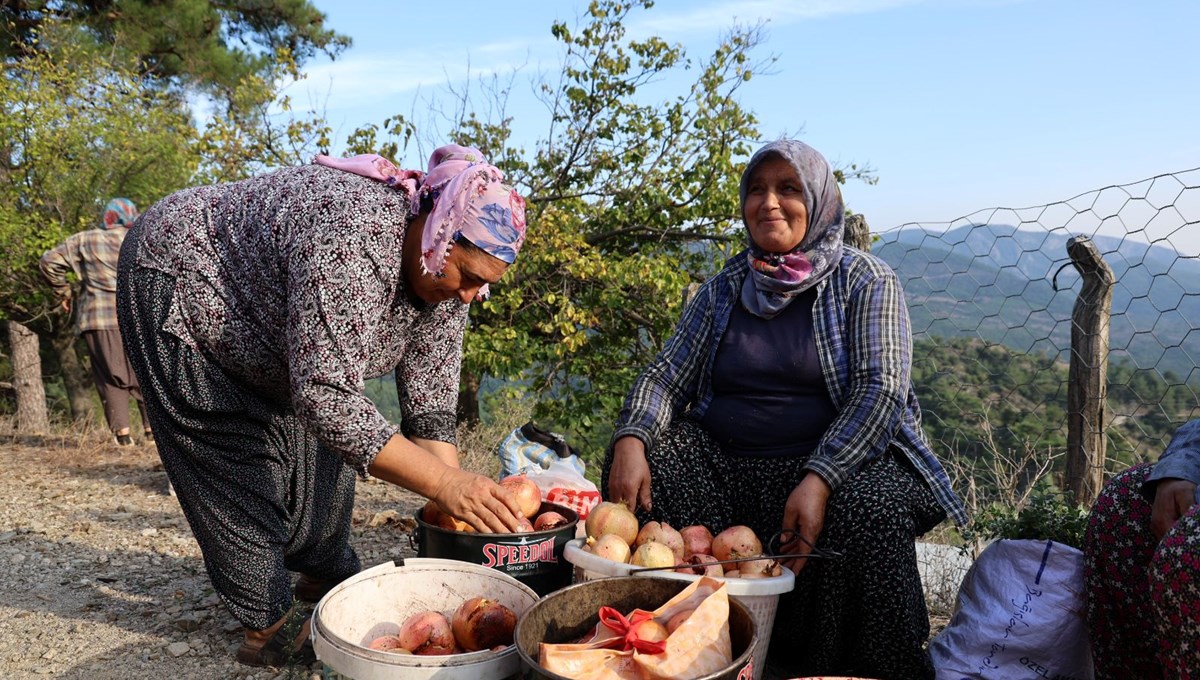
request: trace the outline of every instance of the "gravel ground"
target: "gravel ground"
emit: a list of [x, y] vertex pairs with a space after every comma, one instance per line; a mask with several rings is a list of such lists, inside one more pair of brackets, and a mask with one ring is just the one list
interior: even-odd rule
[[[317, 678], [317, 668], [253, 669], [236, 663], [233, 656], [242, 638], [242, 628], [220, 603], [208, 581], [198, 549], [175, 498], [166, 494], [166, 477], [152, 444], [118, 448], [93, 436], [18, 437], [0, 436], [0, 621], [0, 678], [121, 678]], [[412, 513], [424, 499], [383, 482], [359, 482], [352, 540], [365, 566], [416, 553], [409, 541]]]

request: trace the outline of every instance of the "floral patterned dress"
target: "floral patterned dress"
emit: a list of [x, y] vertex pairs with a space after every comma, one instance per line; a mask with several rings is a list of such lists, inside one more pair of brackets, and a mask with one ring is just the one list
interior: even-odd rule
[[[408, 295], [400, 263], [409, 205], [404, 194], [371, 180], [321, 166], [292, 167], [240, 182], [183, 190], [150, 207], [129, 233], [120, 257], [117, 312], [131, 361], [142, 384], [160, 455], [203, 553], [210, 578], [232, 612], [250, 629], [268, 628], [292, 606], [291, 570], [321, 579], [342, 579], [360, 569], [348, 540], [356, 472], [362, 476], [383, 445], [396, 433], [454, 443], [454, 414], [467, 306], [456, 300], [425, 306]], [[364, 394], [364, 380], [395, 370], [403, 423], [390, 424]]]

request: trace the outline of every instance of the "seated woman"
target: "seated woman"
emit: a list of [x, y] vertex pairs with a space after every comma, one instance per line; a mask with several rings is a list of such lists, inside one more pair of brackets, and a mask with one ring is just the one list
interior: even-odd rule
[[1200, 418], [1181, 426], [1156, 464], [1137, 465], [1115, 476], [1105, 487], [1092, 510], [1084, 544], [1088, 623], [1097, 680], [1200, 678], [1200, 466]]
[[798, 574], [796, 589], [780, 602], [770, 655], [790, 675], [852, 675], [909, 680], [934, 677], [924, 646], [930, 628], [915, 555], [915, 539], [948, 516], [965, 523], [965, 513], [920, 427], [920, 410], [910, 383], [911, 340], [905, 300], [896, 274], [882, 260], [843, 244], [844, 202], [829, 164], [816, 150], [796, 140], [766, 144], [746, 165], [739, 189], [750, 245], [700, 288], [662, 352], [636, 381], [620, 413], [602, 482], [609, 498], [639, 508], [640, 519], [666, 521], [677, 527], [701, 523], [715, 531], [743, 523], [764, 538], [786, 530], [786, 553], [807, 554], [812, 547], [841, 554], [833, 559], [791, 559], [785, 564]]

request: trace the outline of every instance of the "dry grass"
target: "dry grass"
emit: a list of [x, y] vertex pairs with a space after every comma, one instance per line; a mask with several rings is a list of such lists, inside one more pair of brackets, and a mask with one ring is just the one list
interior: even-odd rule
[[463, 469], [478, 473], [496, 479], [500, 470], [500, 461], [497, 451], [499, 444], [515, 429], [529, 421], [531, 416], [531, 406], [517, 402], [507, 402], [500, 408], [496, 409], [487, 422], [482, 422], [469, 426], [460, 426], [457, 434], [458, 438], [460, 465]]

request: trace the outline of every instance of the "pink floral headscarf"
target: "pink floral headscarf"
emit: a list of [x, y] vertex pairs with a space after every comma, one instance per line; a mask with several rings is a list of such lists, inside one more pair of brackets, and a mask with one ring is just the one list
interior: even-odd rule
[[[422, 234], [422, 266], [425, 273], [437, 275], [443, 271], [446, 259], [456, 239], [462, 237], [489, 254], [509, 264], [513, 264], [525, 238], [526, 223], [524, 200], [516, 190], [504, 183], [504, 174], [497, 168], [487, 163], [481, 152], [472, 148], [451, 144], [437, 148], [430, 157], [427, 173], [397, 168], [391, 161], [376, 154], [365, 154], [343, 159], [320, 155], [315, 158], [316, 163], [380, 181], [406, 193], [410, 197], [412, 214], [417, 214], [422, 199], [428, 195], [434, 204]], [[480, 291], [481, 298], [488, 295], [486, 284]]]

